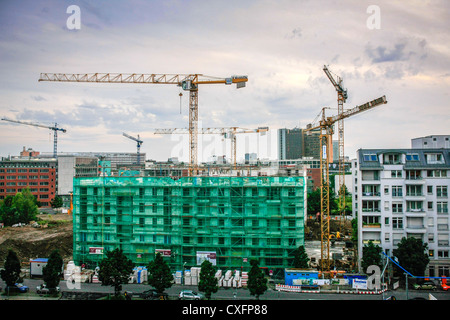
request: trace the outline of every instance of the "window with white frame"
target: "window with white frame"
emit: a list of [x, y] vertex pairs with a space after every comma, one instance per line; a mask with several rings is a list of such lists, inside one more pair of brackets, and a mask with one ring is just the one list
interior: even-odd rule
[[445, 202], [441, 201], [436, 203], [438, 204], [436, 205], [437, 209], [437, 213], [448, 213], [448, 202]]
[[436, 186], [436, 193], [437, 197], [446, 197], [448, 196], [447, 187], [448, 186]]
[[402, 190], [402, 186], [392, 186], [392, 197], [402, 197], [403, 195]]
[[399, 217], [393, 217], [392, 220], [393, 229], [403, 229], [403, 218]]

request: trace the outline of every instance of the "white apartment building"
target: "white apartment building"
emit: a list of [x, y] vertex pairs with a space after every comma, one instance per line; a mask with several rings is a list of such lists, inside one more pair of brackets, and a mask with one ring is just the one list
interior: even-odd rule
[[427, 276], [449, 276], [450, 263], [449, 228], [449, 213], [448, 208], [450, 185], [450, 149], [421, 149], [360, 149], [357, 153], [357, 159], [352, 161], [353, 192], [353, 212], [358, 218], [358, 255], [361, 260], [363, 246], [371, 240], [382, 248], [386, 254], [390, 255], [403, 237], [415, 237], [428, 244], [430, 262], [426, 271]]

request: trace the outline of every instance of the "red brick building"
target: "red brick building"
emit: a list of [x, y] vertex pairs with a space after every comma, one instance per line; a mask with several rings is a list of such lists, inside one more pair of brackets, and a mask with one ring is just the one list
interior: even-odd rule
[[17, 193], [28, 187], [32, 194], [36, 196], [42, 207], [50, 207], [50, 204], [56, 194], [57, 186], [56, 178], [57, 172], [57, 160], [52, 158], [15, 157], [10, 158], [3, 158], [0, 162], [0, 201], [9, 195], [13, 196]]

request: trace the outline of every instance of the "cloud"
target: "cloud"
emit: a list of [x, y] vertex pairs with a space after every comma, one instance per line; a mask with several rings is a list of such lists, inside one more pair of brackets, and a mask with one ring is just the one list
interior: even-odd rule
[[371, 48], [370, 46], [366, 47], [366, 52], [368, 56], [372, 59], [372, 63], [390, 62], [407, 60], [411, 54], [405, 54], [404, 50], [407, 44], [403, 43], [399, 43], [394, 45], [394, 49], [388, 49], [383, 46], [378, 46], [375, 48]]
[[426, 58], [426, 46], [427, 42], [426, 39], [422, 39], [414, 41], [409, 39], [403, 39], [394, 44], [393, 47], [389, 48], [381, 45], [373, 47], [370, 43], [366, 45], [365, 52], [370, 59], [372, 63], [394, 62], [403, 61], [407, 61], [414, 57], [418, 57], [422, 59]]
[[298, 28], [293, 29], [290, 34], [287, 35], [286, 38], [291, 39], [297, 38], [301, 38], [302, 36], [302, 29], [300, 27], [296, 27]]

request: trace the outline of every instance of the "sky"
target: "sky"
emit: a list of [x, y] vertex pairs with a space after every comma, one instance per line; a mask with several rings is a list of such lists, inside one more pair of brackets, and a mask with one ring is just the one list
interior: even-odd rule
[[[335, 77], [341, 77], [349, 96], [343, 108], [349, 109], [385, 95], [388, 103], [344, 120], [344, 153], [351, 159], [356, 157], [356, 151], [361, 148], [411, 148], [411, 139], [424, 136], [449, 134], [450, 42], [449, 23], [450, 1], [394, 1], [240, 0], [219, 1], [213, 0], [131, 0], [127, 1], [103, 0], [0, 0], [0, 117], [52, 126], [56, 123], [68, 132], [58, 134], [58, 152], [136, 152], [136, 143], [121, 134], [139, 135], [143, 142], [141, 149], [148, 159], [163, 161], [173, 156], [188, 162], [188, 135], [155, 135], [154, 128], [187, 128], [189, 93], [174, 85], [38, 82], [40, 73], [109, 73], [196, 74], [224, 78], [234, 75], [248, 75], [247, 87], [238, 89], [221, 84], [201, 85], [199, 89], [199, 127], [237, 127], [249, 129], [268, 126], [269, 134], [240, 134], [237, 138], [237, 160], [243, 159], [245, 153], [257, 153], [259, 158], [277, 159], [277, 128], [304, 127], [315, 119], [325, 106], [327, 115], [337, 114], [337, 93], [323, 70], [325, 64]], [[24, 147], [45, 153], [53, 152], [53, 132], [48, 129], [0, 121], [0, 156], [17, 156]], [[201, 135], [198, 161], [208, 161], [213, 155], [230, 157], [230, 140], [218, 135]], [[70, 9], [73, 4], [79, 8], [79, 16]]]

